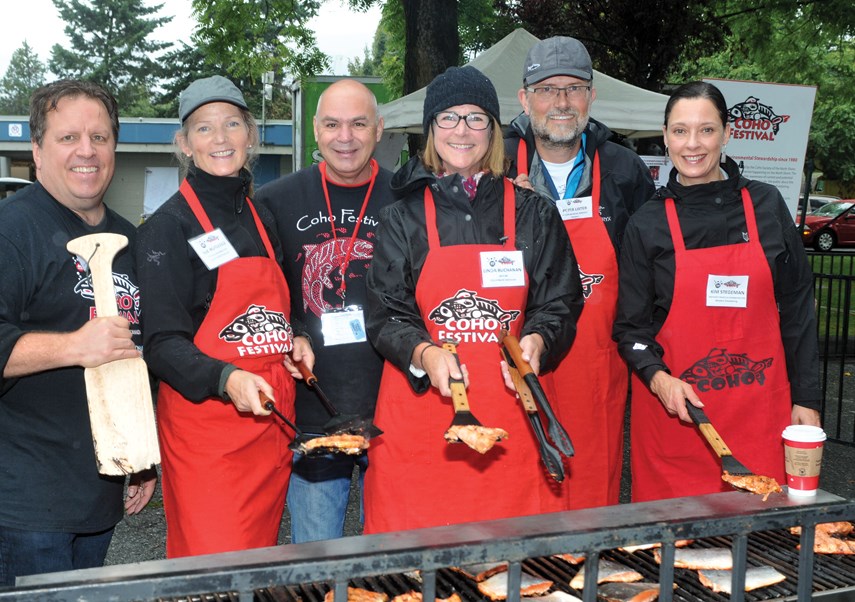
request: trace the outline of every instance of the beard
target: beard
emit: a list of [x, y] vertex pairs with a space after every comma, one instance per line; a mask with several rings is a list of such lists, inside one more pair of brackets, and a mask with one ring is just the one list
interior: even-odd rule
[[[588, 115], [582, 116], [575, 110], [565, 111], [551, 110], [542, 117], [537, 119], [532, 114], [530, 121], [534, 135], [546, 148], [572, 148], [579, 142], [589, 120]], [[572, 128], [556, 127], [550, 129], [550, 117], [573, 116], [576, 120], [576, 127]]]

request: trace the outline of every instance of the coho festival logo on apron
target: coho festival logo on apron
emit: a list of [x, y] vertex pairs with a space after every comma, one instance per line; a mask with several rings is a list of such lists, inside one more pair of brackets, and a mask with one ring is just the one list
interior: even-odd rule
[[764, 371], [772, 366], [773, 358], [767, 358], [757, 361], [751, 359], [745, 354], [728, 354], [725, 349], [713, 348], [707, 356], [696, 362], [682, 373], [679, 378], [696, 386], [700, 392], [715, 391], [743, 386], [764, 385], [766, 379]]
[[428, 318], [438, 326], [444, 327], [438, 333], [438, 339], [451, 338], [463, 342], [498, 342], [497, 332], [502, 329], [509, 330], [511, 324], [520, 314], [520, 310], [504, 310], [496, 300], [479, 297], [476, 291], [461, 289], [452, 297], [444, 300], [428, 314]]
[[220, 331], [219, 338], [229, 343], [236, 343], [239, 356], [263, 356], [288, 353], [293, 347], [293, 331], [283, 313], [266, 310], [266, 306], [256, 305], [250, 305], [245, 312], [232, 320], [230, 324]]
[[588, 299], [593, 292], [594, 286], [599, 285], [604, 279], [604, 274], [588, 274], [582, 271], [581, 266], [579, 269], [579, 273], [582, 286], [584, 299]]

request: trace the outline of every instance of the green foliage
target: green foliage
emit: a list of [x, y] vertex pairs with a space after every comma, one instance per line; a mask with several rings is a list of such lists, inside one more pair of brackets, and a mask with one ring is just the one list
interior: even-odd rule
[[[349, 74], [353, 76], [370, 75], [381, 76], [393, 99], [403, 95], [404, 69], [404, 58], [406, 50], [406, 32], [403, 2], [394, 0], [382, 2], [381, 17], [370, 52], [366, 51], [363, 57], [348, 62]], [[492, 0], [459, 0], [458, 5], [459, 28], [461, 53], [458, 63], [462, 64], [469, 61], [477, 53], [491, 46], [513, 30], [515, 26], [512, 20], [494, 11]], [[349, 5], [352, 10], [366, 10], [381, 0], [349, 0]]]
[[306, 77], [320, 72], [329, 66], [328, 58], [316, 46], [314, 33], [307, 27], [308, 21], [317, 15], [320, 2], [315, 0], [192, 0], [193, 11], [199, 23], [192, 40], [205, 49], [209, 62], [223, 66], [234, 77], [256, 79], [265, 71], [288, 72], [293, 76]]
[[497, 13], [541, 39], [558, 35], [575, 37], [584, 43], [591, 56], [594, 67], [600, 71], [646, 89], [657, 90], [665, 83], [667, 74], [678, 58], [696, 58], [717, 50], [722, 44], [727, 31], [718, 17], [710, 8], [715, 3], [708, 0], [657, 0], [653, 2], [639, 2], [635, 0], [600, 0], [596, 2], [567, 2], [556, 0], [494, 0]]
[[151, 112], [144, 108], [149, 105], [147, 95], [159, 78], [160, 68], [155, 58], [156, 54], [170, 47], [171, 43], [148, 40], [151, 33], [160, 26], [170, 21], [173, 17], [150, 17], [162, 8], [162, 4], [148, 7], [140, 0], [52, 0], [66, 25], [64, 30], [70, 41], [70, 46], [54, 45], [49, 62], [49, 70], [61, 77], [89, 79], [100, 83], [115, 94], [124, 115], [130, 106], [140, 111]]
[[21, 47], [13, 52], [7, 72], [0, 82], [0, 113], [8, 115], [29, 115], [29, 99], [34, 90], [45, 83], [46, 67], [32, 48], [25, 39]]
[[852, 83], [855, 79], [855, 3], [839, 0], [802, 3], [788, 1], [766, 6], [759, 0], [737, 3], [722, 2], [718, 8], [721, 18], [727, 22], [731, 33], [721, 51], [677, 64], [670, 75], [672, 81], [679, 82], [710, 77], [773, 82], [817, 86], [817, 93], [807, 155], [824, 174], [826, 179], [839, 180], [851, 190], [855, 190], [855, 137], [851, 134], [855, 126], [855, 102], [852, 95]]

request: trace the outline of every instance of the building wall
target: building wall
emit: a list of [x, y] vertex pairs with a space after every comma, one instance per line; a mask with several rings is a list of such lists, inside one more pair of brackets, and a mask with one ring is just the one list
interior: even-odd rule
[[[149, 152], [145, 153], [123, 152], [120, 147], [116, 155], [116, 167], [114, 177], [105, 197], [105, 204], [135, 225], [140, 223], [143, 212], [145, 181], [145, 169], [151, 167], [178, 167], [177, 161], [172, 154], [164, 152]], [[254, 183], [256, 188], [291, 172], [292, 156], [288, 155], [261, 155], [254, 169]]]
[[105, 203], [112, 209], [127, 219], [133, 224], [139, 224], [143, 211], [143, 206], [145, 182], [145, 171], [147, 167], [177, 167], [177, 163], [172, 155], [164, 153], [117, 153], [115, 174], [105, 197]]

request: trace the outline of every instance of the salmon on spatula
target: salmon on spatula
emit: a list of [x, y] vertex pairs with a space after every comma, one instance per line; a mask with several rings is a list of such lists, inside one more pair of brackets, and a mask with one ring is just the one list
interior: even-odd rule
[[[485, 427], [471, 412], [463, 380], [450, 379], [450, 385], [454, 410], [454, 416], [451, 424], [444, 436], [447, 442], [451, 443], [462, 442], [479, 453], [484, 454], [491, 449], [497, 442], [507, 438], [509, 434], [504, 429], [496, 427]], [[447, 340], [442, 343], [442, 348], [450, 352], [460, 368], [460, 362], [457, 352], [456, 342]]]
[[[84, 373], [92, 434], [98, 472], [107, 475], [125, 475], [145, 470], [160, 462], [160, 458], [148, 372], [144, 360], [140, 357], [109, 362], [92, 368], [86, 368]], [[110, 233], [97, 233], [73, 239], [66, 244], [67, 250], [81, 258], [88, 267], [98, 317], [109, 317], [119, 315], [112, 266], [115, 255], [129, 243], [126, 236]]]
[[714, 427], [703, 409], [695, 407], [687, 399], [686, 404], [687, 411], [699, 430], [711, 447], [721, 459], [722, 467], [722, 479], [734, 487], [764, 496], [764, 502], [771, 493], [779, 493], [783, 490], [774, 478], [755, 474], [734, 457], [731, 451]]

